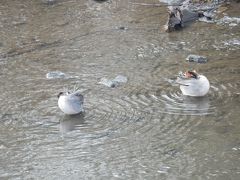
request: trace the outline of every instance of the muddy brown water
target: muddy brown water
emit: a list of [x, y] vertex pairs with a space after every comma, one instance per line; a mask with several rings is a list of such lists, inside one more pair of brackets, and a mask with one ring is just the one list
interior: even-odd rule
[[[167, 18], [166, 6], [152, 6], [140, 5], [135, 3], [160, 3], [156, 1], [134, 1], [120, 0], [97, 3], [92, 0], [1, 0], [0, 5], [0, 149], [0, 179], [132, 179], [207, 180], [236, 180], [240, 178], [240, 135], [239, 106], [240, 84], [239, 80], [240, 68], [239, 24], [232, 26], [222, 24], [197, 22], [188, 26], [182, 31], [168, 34], [162, 30]], [[210, 93], [205, 98], [190, 98], [182, 96], [179, 88], [169, 83], [180, 72], [189, 68], [194, 68], [208, 77], [211, 84]], [[57, 108], [57, 94], [61, 91], [78, 87], [85, 94], [85, 113], [78, 116], [66, 116]], [[115, 88], [109, 88], [97, 83], [103, 77], [112, 78], [122, 74], [128, 78], [128, 82]], [[205, 64], [188, 64], [184, 59], [190, 54], [205, 55], [210, 61]], [[46, 73], [59, 70], [69, 76], [64, 79], [46, 79]], [[239, 17], [240, 4], [235, 4], [225, 11], [230, 16]]]

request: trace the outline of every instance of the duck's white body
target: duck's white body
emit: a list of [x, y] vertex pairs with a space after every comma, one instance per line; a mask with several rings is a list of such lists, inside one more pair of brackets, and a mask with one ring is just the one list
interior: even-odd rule
[[187, 78], [189, 79], [179, 78], [177, 79], [177, 83], [181, 84], [180, 85], [180, 90], [182, 91], [183, 95], [198, 97], [204, 96], [208, 93], [210, 86], [210, 84], [207, 78], [203, 75], [198, 75], [198, 78]]
[[71, 93], [67, 92], [68, 93], [61, 93], [59, 94], [58, 105], [62, 112], [64, 112], [66, 114], [71, 115], [78, 114], [84, 111], [83, 106], [83, 101], [84, 99], [82, 95], [78, 92]]

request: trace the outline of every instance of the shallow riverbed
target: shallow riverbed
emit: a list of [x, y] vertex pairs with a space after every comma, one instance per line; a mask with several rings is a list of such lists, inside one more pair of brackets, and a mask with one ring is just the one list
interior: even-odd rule
[[[97, 3], [92, 0], [1, 0], [0, 5], [0, 146], [0, 179], [123, 179], [214, 180], [237, 180], [240, 176], [240, 123], [239, 119], [240, 73], [240, 22], [220, 23], [195, 22], [179, 32], [165, 33], [163, 27], [167, 18], [166, 5], [153, 0], [113, 0], [103, 3]], [[210, 92], [205, 98], [190, 98], [182, 96], [179, 87], [170, 83], [180, 71], [184, 71], [192, 67], [207, 76], [211, 84]], [[57, 96], [60, 91], [76, 88], [82, 89], [85, 99], [85, 114], [78, 116], [66, 116], [57, 108]], [[112, 79], [119, 75], [127, 77], [127, 81], [113, 89], [98, 83], [103, 78]], [[185, 59], [190, 53], [205, 56], [210, 60], [205, 64], [188, 64]], [[239, 17], [240, 4], [234, 4], [226, 9], [221, 8], [230, 17]], [[64, 77], [47, 79], [46, 74], [55, 71], [65, 73]], [[224, 17], [221, 11], [218, 19]]]

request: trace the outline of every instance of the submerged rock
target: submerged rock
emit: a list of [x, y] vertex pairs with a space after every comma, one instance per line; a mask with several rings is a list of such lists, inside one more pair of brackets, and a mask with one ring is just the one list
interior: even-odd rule
[[229, 46], [240, 46], [240, 39], [232, 39], [228, 41], [226, 41], [225, 40], [224, 45]]
[[66, 76], [63, 72], [57, 71], [53, 71], [46, 74], [46, 76], [47, 79], [61, 79], [66, 78]]
[[121, 26], [116, 29], [123, 30], [128, 30], [128, 28], [124, 26]]
[[191, 55], [187, 55], [189, 56], [185, 59], [190, 62], [202, 63], [206, 63], [207, 62], [207, 58], [204, 56], [189, 54]]
[[101, 79], [98, 83], [106, 86], [109, 87], [113, 88], [117, 86], [118, 84], [119, 83], [112, 81], [114, 80], [110, 80], [106, 78], [101, 78]]
[[207, 17], [202, 17], [198, 19], [198, 21], [208, 23], [215, 23], [215, 20], [211, 19], [210, 19]]
[[128, 81], [127, 77], [122, 75], [119, 75], [117, 76], [112, 80], [119, 83], [126, 83]]
[[122, 75], [119, 75], [117, 76], [113, 79], [101, 78], [101, 80], [97, 83], [100, 84], [105, 85], [105, 86], [113, 88], [118, 86], [122, 83], [126, 83], [128, 81], [127, 77], [126, 77]]
[[217, 23], [217, 24], [222, 25], [236, 26], [240, 24], [240, 18], [238, 17], [234, 17], [224, 16], [224, 17], [218, 20]]
[[223, 41], [215, 45], [212, 46], [217, 50], [225, 49], [232, 50], [236, 50], [240, 48], [240, 39], [234, 38], [235, 39], [231, 39], [229, 40]]

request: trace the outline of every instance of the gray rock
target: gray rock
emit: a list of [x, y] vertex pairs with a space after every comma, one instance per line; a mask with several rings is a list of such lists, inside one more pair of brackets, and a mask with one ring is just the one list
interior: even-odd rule
[[46, 76], [47, 79], [62, 79], [66, 78], [66, 76], [63, 72], [57, 71], [53, 71], [46, 74]]
[[117, 76], [113, 79], [101, 78], [101, 80], [97, 83], [100, 84], [104, 85], [108, 87], [114, 88], [118, 86], [122, 83], [126, 83], [128, 81], [127, 77], [120, 75]]
[[207, 58], [204, 56], [189, 54], [191, 55], [187, 55], [189, 56], [185, 59], [190, 62], [202, 63], [206, 63], [207, 62]]
[[110, 80], [106, 78], [101, 78], [100, 82], [98, 83], [104, 85], [108, 87], [112, 88], [116, 87], [119, 83], [112, 80]]
[[217, 23], [219, 25], [227, 25], [231, 26], [231, 25], [235, 24], [236, 26], [240, 24], [240, 18], [238, 17], [234, 17], [224, 16], [224, 17], [218, 20]]
[[122, 75], [119, 75], [117, 76], [112, 80], [119, 83], [126, 83], [128, 81], [127, 77], [126, 77]]

